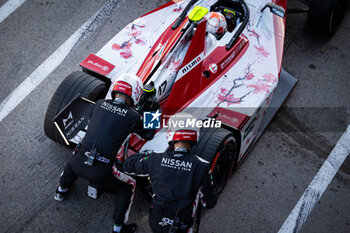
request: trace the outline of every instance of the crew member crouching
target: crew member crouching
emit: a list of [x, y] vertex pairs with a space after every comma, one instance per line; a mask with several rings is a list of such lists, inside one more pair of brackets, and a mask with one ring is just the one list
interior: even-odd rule
[[[149, 223], [153, 232], [157, 233], [166, 232], [187, 232], [193, 224], [196, 205], [194, 205], [195, 201], [201, 196], [202, 202], [208, 209], [214, 207], [217, 201], [217, 194], [214, 188], [210, 168], [209, 162], [191, 153], [191, 146], [197, 143], [199, 136], [199, 132], [198, 128], [179, 128], [169, 127], [167, 133], [168, 143], [172, 149], [163, 153], [135, 154], [130, 157], [123, 163], [123, 171], [130, 174], [139, 175], [149, 174], [152, 188], [154, 194], [149, 214]], [[175, 122], [177, 114], [172, 117]], [[186, 113], [186, 117], [193, 117]], [[184, 117], [184, 113], [181, 113], [181, 117]]]
[[139, 102], [143, 89], [143, 83], [137, 76], [128, 74], [122, 74], [114, 83], [111, 100], [102, 99], [97, 101], [93, 109], [86, 134], [75, 154], [71, 158], [67, 164], [60, 178], [60, 184], [56, 191], [54, 198], [58, 201], [63, 201], [67, 193], [77, 178], [82, 177], [86, 179], [93, 185], [97, 187], [101, 187], [105, 190], [111, 190], [117, 193], [113, 217], [115, 223], [113, 232], [120, 232], [127, 233], [136, 231], [136, 224], [127, 225], [123, 223], [127, 222], [133, 187], [129, 184], [119, 180], [114, 176], [112, 167], [118, 162], [116, 156], [122, 144], [130, 134], [135, 133], [147, 140], [152, 139], [156, 130], [144, 130], [142, 118], [139, 113], [131, 107]]

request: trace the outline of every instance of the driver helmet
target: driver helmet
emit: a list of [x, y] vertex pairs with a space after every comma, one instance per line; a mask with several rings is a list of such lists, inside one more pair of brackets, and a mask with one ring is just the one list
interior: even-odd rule
[[[191, 114], [185, 113], [177, 113], [171, 117], [168, 122], [167, 135], [168, 144], [173, 147], [175, 142], [180, 141], [190, 142], [192, 147], [194, 145], [198, 142], [200, 131], [199, 133], [199, 128], [192, 126], [196, 126], [196, 118], [194, 118]], [[184, 122], [184, 124], [180, 124], [180, 120]], [[194, 122], [194, 124], [191, 123]]]
[[138, 76], [130, 74], [121, 74], [115, 81], [113, 85], [113, 89], [111, 93], [112, 97], [112, 99], [116, 99], [115, 98], [116, 93], [120, 93], [125, 95], [132, 99], [131, 100], [131, 106], [132, 106], [138, 103], [142, 94], [143, 84], [141, 80]]
[[222, 37], [227, 29], [227, 23], [224, 15], [218, 12], [209, 12], [207, 16], [207, 31], [215, 36], [217, 39]]

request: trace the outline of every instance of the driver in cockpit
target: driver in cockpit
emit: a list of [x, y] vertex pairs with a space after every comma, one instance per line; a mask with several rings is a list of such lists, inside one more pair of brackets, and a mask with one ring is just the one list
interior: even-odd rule
[[225, 17], [222, 13], [216, 12], [210, 12], [206, 15], [207, 21], [207, 31], [216, 37], [217, 40], [221, 39], [227, 30], [227, 23]]

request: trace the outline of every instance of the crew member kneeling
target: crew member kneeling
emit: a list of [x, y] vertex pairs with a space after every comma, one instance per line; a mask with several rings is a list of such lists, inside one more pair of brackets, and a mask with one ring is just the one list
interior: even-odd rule
[[135, 133], [147, 140], [152, 139], [156, 130], [143, 130], [143, 124], [142, 119], [139, 113], [132, 109], [133, 105], [138, 103], [142, 94], [143, 86], [142, 82], [136, 75], [124, 74], [117, 78], [114, 85], [112, 93], [112, 100], [98, 100], [94, 106], [86, 134], [81, 144], [66, 166], [60, 178], [60, 186], [58, 187], [54, 198], [58, 201], [63, 201], [68, 191], [74, 182], [78, 177], [82, 177], [86, 179], [93, 185], [108, 190], [115, 191], [117, 194], [113, 217], [115, 223], [113, 232], [136, 232], [136, 224], [126, 225], [128, 209], [130, 205], [132, 194], [132, 186], [117, 179], [113, 174], [113, 167], [117, 161], [116, 156], [122, 144], [131, 133]]
[[[152, 189], [154, 193], [149, 215], [149, 223], [154, 233], [163, 232], [186, 232], [193, 225], [194, 207], [195, 200], [199, 197], [202, 197], [202, 202], [206, 207], [210, 208], [214, 207], [217, 201], [217, 194], [213, 186], [209, 162], [195, 155], [190, 152], [191, 147], [198, 141], [200, 131], [196, 128], [179, 128], [169, 127], [167, 134], [168, 143], [174, 150], [161, 153], [137, 154], [133, 155], [126, 160], [123, 165], [124, 172], [137, 175], [148, 174], [150, 178]], [[176, 121], [177, 115], [172, 116]], [[192, 116], [188, 114], [185, 118]], [[184, 117], [183, 113], [180, 114]]]

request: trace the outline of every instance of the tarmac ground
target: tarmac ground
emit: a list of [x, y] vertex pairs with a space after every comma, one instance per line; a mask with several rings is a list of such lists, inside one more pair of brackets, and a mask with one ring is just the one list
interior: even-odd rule
[[[300, 80], [298, 84], [243, 163], [229, 181], [215, 208], [204, 212], [201, 223], [200, 232], [226, 233], [233, 232], [277, 232], [334, 147], [349, 124], [350, 106], [349, 90], [350, 56], [350, 15], [348, 6], [345, 18], [338, 32], [331, 38], [316, 36], [305, 26], [306, 14], [287, 14], [287, 24], [283, 67]], [[113, 13], [91, 32], [77, 45], [59, 66], [4, 119], [0, 123], [0, 232], [110, 232], [113, 225], [112, 214], [115, 197], [111, 194], [104, 194], [96, 201], [85, 196], [87, 182], [81, 179], [76, 182], [68, 198], [62, 204], [54, 201], [53, 196], [65, 162], [70, 158], [71, 150], [57, 144], [44, 136], [43, 125], [46, 109], [54, 91], [66, 76], [73, 71], [80, 70], [79, 63], [91, 53], [96, 52], [133, 19], [163, 4], [166, 0], [125, 0], [119, 2]], [[90, 17], [107, 1], [105, 0], [84, 1], [80, 0], [34, 0], [26, 1], [0, 24], [0, 102], [4, 101], [14, 90]], [[350, 159], [347, 158], [304, 224], [300, 232], [327, 233], [331, 232], [346, 233], [350, 231]], [[138, 232], [151, 232], [148, 223], [148, 209], [150, 205], [138, 191], [129, 220], [138, 224]], [[299, 6], [298, 0], [289, 0], [289, 6]], [[8, 1], [0, 0], [0, 7]]]

